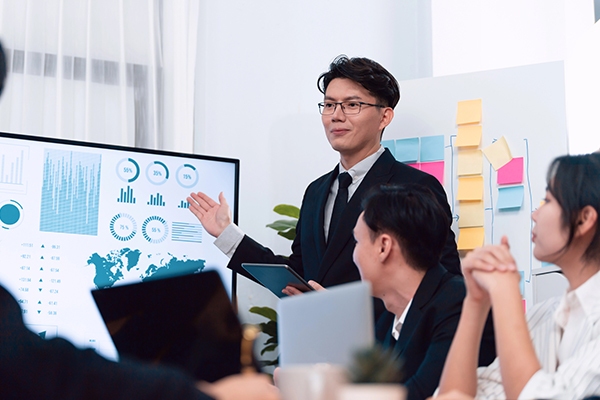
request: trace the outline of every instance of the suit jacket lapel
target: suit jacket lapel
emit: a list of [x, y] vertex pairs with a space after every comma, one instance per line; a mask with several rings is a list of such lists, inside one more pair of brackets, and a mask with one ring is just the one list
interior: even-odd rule
[[[321, 282], [339, 255], [342, 250], [352, 238], [353, 229], [360, 214], [361, 210], [361, 202], [364, 195], [370, 188], [377, 184], [387, 183], [391, 176], [390, 170], [395, 160], [387, 148], [368, 172], [359, 186], [352, 196], [342, 214], [338, 226], [333, 234], [329, 234], [333, 239], [327, 245], [323, 256], [321, 260], [317, 281]], [[324, 203], [321, 212], [321, 218], [324, 218]], [[323, 226], [321, 223], [321, 234], [323, 235]]]
[[420, 321], [422, 317], [422, 308], [431, 301], [432, 297], [447, 271], [448, 270], [439, 265], [429, 270], [428, 270], [423, 279], [416, 292], [409, 310], [407, 314], [403, 325], [400, 331], [400, 335], [394, 349], [400, 356], [404, 351], [408, 343]]
[[330, 189], [333, 182], [337, 177], [339, 173], [339, 166], [337, 165], [328, 175], [327, 179], [323, 180], [319, 188], [317, 188], [318, 197], [316, 199], [315, 209], [318, 210], [318, 222], [314, 226], [313, 237], [316, 238], [317, 245], [318, 259], [323, 259], [326, 247], [326, 240], [324, 232], [324, 218], [325, 206], [330, 193]]

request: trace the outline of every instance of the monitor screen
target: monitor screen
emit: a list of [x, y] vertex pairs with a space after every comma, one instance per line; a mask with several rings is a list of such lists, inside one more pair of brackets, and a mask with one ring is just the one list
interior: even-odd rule
[[205, 270], [217, 270], [231, 294], [233, 273], [226, 268], [228, 260], [213, 244], [212, 239], [188, 208], [187, 197], [191, 192], [202, 191], [215, 198], [223, 191], [232, 209], [233, 217], [237, 222], [239, 160], [11, 134], [0, 132], [0, 251], [2, 263], [0, 267], [0, 283], [13, 294], [21, 306], [25, 322], [31, 330], [46, 338], [61, 336], [81, 347], [92, 347], [108, 358], [117, 359], [117, 353], [91, 295], [93, 289], [199, 272]]

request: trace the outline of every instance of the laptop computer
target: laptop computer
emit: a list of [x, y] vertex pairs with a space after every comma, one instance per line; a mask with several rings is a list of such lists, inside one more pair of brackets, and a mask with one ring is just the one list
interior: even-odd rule
[[126, 358], [174, 366], [182, 369], [197, 379], [212, 382], [226, 376], [240, 372], [240, 347], [242, 335], [241, 327], [219, 275], [215, 270], [199, 273], [93, 290], [92, 295], [109, 332], [121, 359]]
[[374, 328], [373, 305], [369, 282], [355, 282], [334, 287], [325, 291], [318, 291], [284, 298], [280, 300], [277, 307], [278, 315], [278, 334], [280, 353], [280, 366], [299, 364], [328, 363], [350, 366], [355, 351], [374, 346]]

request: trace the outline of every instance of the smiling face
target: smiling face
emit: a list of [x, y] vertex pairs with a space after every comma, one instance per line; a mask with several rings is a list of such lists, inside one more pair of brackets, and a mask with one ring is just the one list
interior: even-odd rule
[[[327, 138], [332, 148], [340, 153], [343, 166], [348, 169], [368, 156], [374, 153], [379, 149], [381, 132], [391, 121], [393, 117], [393, 110], [389, 107], [362, 106], [360, 113], [356, 115], [345, 115], [339, 105], [332, 115], [322, 115], [322, 120]], [[349, 79], [343, 78], [336, 78], [331, 81], [326, 89], [324, 101], [329, 102], [339, 102], [351, 100], [374, 104], [379, 104], [376, 98], [369, 93], [366, 89], [359, 84]]]
[[532, 218], [535, 223], [532, 233], [532, 240], [535, 244], [534, 255], [538, 260], [552, 263], [556, 263], [564, 253], [564, 247], [568, 240], [568, 229], [562, 225], [562, 215], [563, 211], [557, 200], [547, 191], [544, 203], [532, 214]]

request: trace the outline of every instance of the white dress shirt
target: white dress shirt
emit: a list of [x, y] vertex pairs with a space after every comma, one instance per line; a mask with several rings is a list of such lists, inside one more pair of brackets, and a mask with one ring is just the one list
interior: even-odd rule
[[[381, 145], [377, 152], [367, 157], [348, 170], [344, 169], [341, 163], [339, 165], [339, 173], [348, 172], [352, 178], [352, 182], [348, 188], [348, 202], [370, 169], [385, 150], [385, 148]], [[335, 179], [330, 189], [330, 193], [325, 206], [324, 215], [324, 230], [325, 238], [328, 238], [331, 217], [333, 212], [333, 208], [339, 187], [339, 181]]]
[[398, 340], [399, 336], [402, 326], [403, 325], [407, 314], [412, 303], [412, 299], [411, 299], [400, 316], [395, 316], [392, 329], [391, 334], [396, 341]]
[[[535, 306], [527, 313], [527, 317], [532, 343], [542, 368], [532, 376], [520, 394], [518, 399], [579, 399], [600, 394], [600, 289], [600, 271], [575, 290], [568, 292], [561, 297], [552, 298]], [[490, 366], [478, 368], [478, 388], [477, 399], [500, 399], [505, 397], [501, 379], [499, 359], [497, 358]]]

